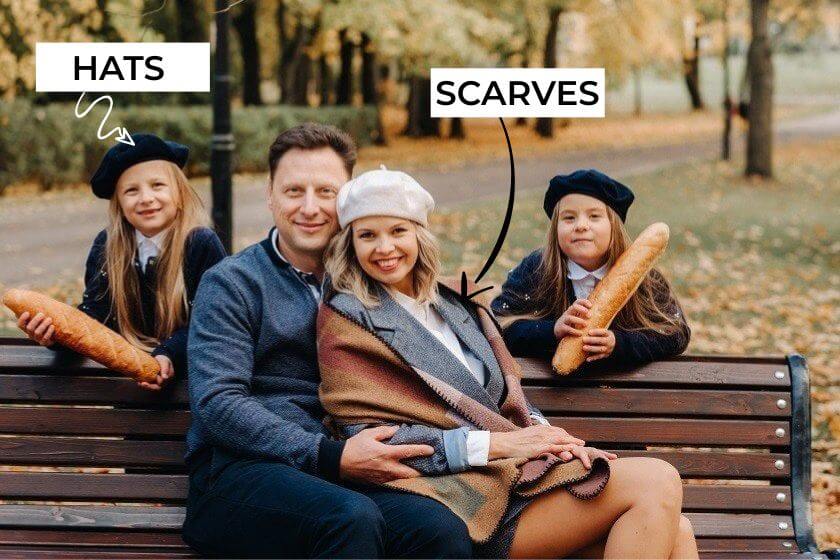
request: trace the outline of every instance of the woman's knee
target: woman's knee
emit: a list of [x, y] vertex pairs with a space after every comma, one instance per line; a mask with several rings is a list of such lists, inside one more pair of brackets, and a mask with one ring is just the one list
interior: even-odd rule
[[652, 458], [632, 458], [625, 460], [620, 478], [626, 492], [628, 492], [634, 505], [653, 504], [678, 513], [682, 506], [682, 482], [678, 471], [670, 464], [663, 460]]

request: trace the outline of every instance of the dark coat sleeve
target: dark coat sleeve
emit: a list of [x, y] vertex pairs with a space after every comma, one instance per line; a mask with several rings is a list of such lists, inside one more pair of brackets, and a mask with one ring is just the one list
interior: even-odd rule
[[[652, 330], [625, 330], [613, 328], [616, 340], [616, 345], [612, 354], [599, 365], [623, 367], [635, 366], [672, 357], [681, 353], [685, 350], [690, 339], [691, 332], [679, 303], [668, 289], [657, 292], [654, 296], [661, 306], [677, 319], [680, 327], [678, 331], [671, 335], [664, 335]], [[653, 274], [660, 274], [654, 270]]]
[[[532, 312], [531, 299], [537, 285], [537, 270], [541, 261], [541, 250], [537, 250], [526, 257], [517, 267], [510, 271], [502, 288], [502, 293], [494, 299], [491, 305], [494, 314], [500, 318]], [[557, 345], [557, 340], [554, 334], [554, 321], [551, 317], [541, 319], [520, 319], [506, 326], [503, 332], [504, 339], [511, 353], [518, 357], [548, 358], [552, 355]]]
[[[208, 228], [199, 228], [191, 232], [187, 242], [188, 246], [186, 252], [185, 273], [187, 288], [188, 304], [191, 308], [200, 279], [206, 271], [223, 259], [226, 255], [224, 248], [215, 232]], [[153, 356], [166, 355], [173, 363], [176, 373], [186, 372], [187, 360], [187, 344], [190, 326], [186, 325], [175, 331], [152, 352]]]
[[89, 316], [113, 329], [115, 325], [114, 318], [110, 316], [112, 304], [108, 284], [107, 274], [104, 268], [105, 260], [106, 233], [103, 229], [96, 237], [87, 258], [85, 272], [85, 289], [82, 300], [78, 308]]

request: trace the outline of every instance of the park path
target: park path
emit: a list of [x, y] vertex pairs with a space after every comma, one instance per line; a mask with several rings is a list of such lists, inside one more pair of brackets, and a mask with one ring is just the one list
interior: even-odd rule
[[[33, 200], [3, 202], [0, 206], [0, 284], [43, 287], [53, 284], [56, 280], [80, 277], [91, 240], [105, 224], [106, 202], [94, 199], [84, 192], [50, 194]], [[514, 144], [517, 192], [544, 188], [547, 179], [556, 174], [591, 166], [619, 178], [655, 171], [681, 163], [718, 157], [719, 137], [707, 138], [695, 142], [646, 147], [576, 151], [530, 157], [517, 151]], [[415, 169], [411, 172], [435, 197], [439, 208], [482, 198], [504, 195], [509, 187], [509, 165], [506, 159], [467, 164], [443, 171], [434, 169]], [[260, 239], [271, 225], [271, 218], [265, 204], [264, 185], [260, 176], [236, 176], [234, 180], [234, 228], [237, 246], [242, 247]], [[783, 143], [796, 139], [818, 139], [840, 135], [840, 107], [831, 112], [781, 122], [776, 125], [776, 142]], [[205, 202], [209, 202], [209, 187], [199, 188]], [[734, 142], [735, 153], [742, 149], [743, 139]]]

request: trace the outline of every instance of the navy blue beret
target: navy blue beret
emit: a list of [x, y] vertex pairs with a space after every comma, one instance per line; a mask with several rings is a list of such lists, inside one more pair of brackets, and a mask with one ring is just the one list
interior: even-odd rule
[[634, 194], [627, 186], [594, 169], [579, 170], [567, 175], [558, 175], [551, 179], [544, 200], [544, 209], [547, 215], [551, 217], [555, 207], [563, 196], [574, 193], [587, 195], [602, 201], [619, 215], [622, 221], [625, 221], [627, 212], [634, 199]]
[[174, 142], [164, 140], [153, 134], [139, 133], [131, 136], [134, 142], [134, 146], [123, 143], [118, 143], [109, 149], [103, 158], [98, 168], [92, 176], [90, 181], [93, 192], [99, 198], [110, 199], [114, 193], [117, 181], [121, 174], [131, 166], [144, 162], [155, 160], [163, 160], [172, 162], [182, 168], [188, 160], [189, 150], [187, 146]]

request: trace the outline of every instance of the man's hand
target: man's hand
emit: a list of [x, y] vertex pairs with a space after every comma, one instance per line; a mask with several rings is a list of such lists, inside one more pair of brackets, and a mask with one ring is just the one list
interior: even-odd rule
[[392, 437], [398, 431], [398, 426], [382, 426], [363, 430], [347, 440], [340, 459], [340, 477], [344, 479], [358, 482], [377, 483], [381, 484], [398, 479], [419, 477], [421, 473], [401, 463], [401, 460], [431, 455], [435, 452], [431, 446], [419, 444], [389, 445], [381, 442]]

